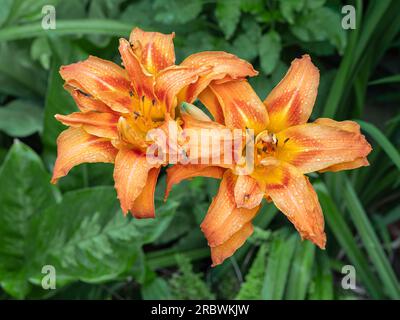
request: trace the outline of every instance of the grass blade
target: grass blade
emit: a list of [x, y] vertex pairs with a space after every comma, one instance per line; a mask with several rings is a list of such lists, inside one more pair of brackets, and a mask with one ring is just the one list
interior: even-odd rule
[[358, 231], [368, 253], [381, 279], [385, 289], [390, 297], [394, 299], [400, 299], [400, 287], [393, 270], [387, 258], [376, 234], [354, 190], [347, 178], [346, 177], [344, 198], [351, 217]]
[[374, 80], [370, 82], [369, 81], [369, 85], [374, 85], [385, 84], [396, 83], [400, 82], [400, 74], [396, 74], [398, 75], [394, 75], [379, 79]]
[[365, 287], [373, 299], [383, 298], [381, 287], [376, 277], [372, 272], [369, 266], [369, 264], [365, 256], [359, 248], [348, 225], [342, 216], [336, 205], [330, 196], [324, 184], [318, 184], [320, 185], [315, 185], [318, 195], [328, 226], [345, 252], [349, 260], [356, 268], [357, 272], [357, 276], [361, 279], [361, 282]]
[[124, 37], [128, 36], [133, 26], [129, 24], [113, 20], [90, 19], [88, 20], [57, 20], [57, 25], [56, 29], [44, 30], [39, 22], [17, 26], [8, 27], [0, 30], [0, 41], [4, 41], [25, 39], [39, 36], [52, 35], [58, 35], [56, 36], [65, 35], [90, 34], [98, 34]]
[[358, 124], [359, 123], [363, 130], [365, 130], [382, 148], [397, 167], [400, 171], [400, 155], [399, 153], [393, 145], [379, 129], [372, 124], [365, 122], [361, 120], [357, 120]]
[[291, 270], [288, 283], [288, 287], [286, 291], [286, 299], [295, 300], [304, 300], [306, 296], [307, 290], [309, 286], [312, 273], [312, 268], [314, 263], [315, 253], [316, 246], [312, 242], [308, 241], [303, 241], [297, 245], [296, 251], [294, 257], [292, 264]]
[[278, 300], [282, 299], [289, 271], [290, 263], [292, 259], [298, 239], [298, 234], [292, 234], [288, 239], [279, 232], [271, 244], [270, 252], [268, 257], [266, 270], [263, 287], [261, 293], [262, 299], [269, 300]]

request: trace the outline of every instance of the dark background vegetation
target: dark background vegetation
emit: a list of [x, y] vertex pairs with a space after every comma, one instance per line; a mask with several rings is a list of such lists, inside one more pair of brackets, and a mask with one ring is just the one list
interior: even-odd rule
[[[0, 298], [143, 299], [232, 299], [399, 299], [400, 196], [399, 177], [400, 116], [399, 1], [249, 0], [214, 1], [160, 0], [149, 1], [113, 0], [0, 0]], [[64, 90], [58, 70], [61, 65], [84, 59], [90, 54], [120, 62], [117, 49], [119, 37], [127, 37], [134, 26], [161, 32], [176, 32], [175, 44], [178, 62], [191, 53], [206, 50], [226, 50], [250, 61], [261, 74], [251, 81], [261, 99], [277, 84], [294, 58], [308, 52], [320, 70], [321, 80], [317, 103], [312, 118], [323, 116], [338, 120], [357, 119], [374, 148], [369, 158], [372, 166], [351, 172], [310, 175], [317, 192], [325, 214], [328, 241], [326, 251], [321, 251], [309, 242], [301, 242], [294, 228], [272, 204], [266, 204], [255, 221], [255, 232], [241, 249], [221, 266], [210, 268], [209, 248], [198, 227], [219, 185], [216, 180], [197, 178], [175, 187], [167, 204], [162, 201], [165, 177], [163, 172], [157, 188], [157, 220], [139, 221], [122, 217], [113, 187], [111, 164], [79, 165], [54, 188], [49, 181], [56, 154], [56, 136], [65, 128], [52, 117], [57, 113], [67, 114], [76, 109], [72, 99]], [[357, 29], [344, 31], [341, 27], [341, 7], [350, 3], [357, 8]], [[57, 17], [57, 30], [41, 30], [42, 5], [55, 4]], [[57, 290], [41, 289], [42, 265], [53, 264], [57, 271]], [[354, 290], [344, 290], [341, 285], [343, 265], [354, 265], [358, 287]]]

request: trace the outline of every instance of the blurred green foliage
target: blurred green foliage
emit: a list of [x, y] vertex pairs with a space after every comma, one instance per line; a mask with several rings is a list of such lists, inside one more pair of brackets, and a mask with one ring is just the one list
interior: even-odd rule
[[[399, 2], [394, 0], [349, 1], [357, 9], [357, 29], [345, 31], [341, 26], [341, 8], [348, 1], [332, 0], [192, 0], [68, 0], [1, 0], [0, 20], [0, 298], [141, 299], [311, 299], [400, 298], [399, 276], [400, 206], [400, 166], [399, 61], [400, 37]], [[84, 59], [90, 54], [120, 62], [117, 49], [118, 37], [127, 37], [134, 26], [149, 30], [176, 33], [175, 44], [178, 63], [191, 53], [207, 50], [226, 50], [250, 61], [260, 72], [259, 76], [250, 80], [261, 99], [278, 83], [295, 57], [308, 52], [322, 73], [318, 99], [312, 117], [328, 116], [338, 120], [357, 119], [375, 148], [369, 159], [372, 166], [348, 173], [311, 175], [325, 214], [328, 243], [326, 251], [321, 251], [308, 242], [302, 242], [294, 229], [271, 204], [266, 204], [255, 221], [255, 232], [242, 248], [221, 266], [210, 268], [209, 250], [199, 226], [218, 187], [217, 180], [197, 178], [174, 187], [167, 203], [162, 202], [166, 176], [162, 173], [157, 189], [157, 219], [149, 221], [123, 217], [113, 187], [111, 164], [79, 165], [55, 187], [48, 182], [56, 154], [56, 138], [65, 127], [53, 119], [55, 113], [68, 114], [77, 108], [64, 88], [58, 72], [60, 66]], [[341, 285], [342, 266], [352, 264], [357, 272], [357, 290], [344, 290]], [[57, 290], [41, 289], [42, 267], [49, 264], [57, 269]], [[45, 31], [41, 27], [43, 5], [55, 5], [58, 28]]]

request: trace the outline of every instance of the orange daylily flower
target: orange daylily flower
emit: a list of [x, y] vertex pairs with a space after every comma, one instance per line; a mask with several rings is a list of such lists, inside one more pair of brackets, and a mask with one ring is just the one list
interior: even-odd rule
[[70, 127], [61, 133], [57, 140], [58, 154], [51, 182], [56, 183], [58, 179], [68, 174], [71, 168], [85, 162], [103, 162], [115, 164], [114, 171], [115, 188], [124, 214], [130, 211], [138, 218], [154, 217], [154, 192], [160, 168], [168, 163], [150, 164], [146, 158], [146, 150], [153, 142], [146, 137], [150, 130], [156, 128], [166, 129], [169, 123], [174, 122], [175, 127], [180, 125], [175, 121], [175, 107], [183, 101], [191, 102], [214, 80], [225, 82], [258, 74], [249, 63], [225, 52], [203, 52], [190, 56], [180, 65], [175, 65], [175, 57], [173, 40], [174, 33], [168, 35], [155, 32], [148, 32], [135, 28], [131, 33], [129, 41], [120, 38], [119, 48], [124, 68], [112, 62], [91, 56], [84, 61], [61, 67], [60, 74], [66, 83], [65, 87], [72, 95], [80, 111], [67, 115], [55, 115], [57, 120]]
[[275, 204], [294, 225], [303, 239], [309, 239], [321, 248], [325, 248], [326, 240], [323, 215], [316, 193], [305, 174], [313, 172], [336, 171], [352, 169], [368, 165], [367, 156], [372, 149], [360, 131], [359, 125], [352, 121], [337, 121], [323, 118], [307, 124], [316, 99], [319, 82], [319, 72], [307, 54], [301, 58], [294, 60], [286, 75], [262, 103], [246, 80], [239, 80], [222, 83], [212, 82], [198, 97], [213, 115], [219, 126], [223, 125], [229, 128], [253, 129], [255, 133], [254, 170], [246, 175], [240, 174], [242, 167], [236, 164], [227, 169], [222, 166], [205, 165], [189, 166], [177, 165], [167, 170], [167, 195], [172, 185], [184, 179], [199, 176], [222, 178], [219, 190], [211, 205], [201, 226], [211, 248], [213, 266], [220, 264], [240, 247], [252, 233], [252, 221], [259, 209], [263, 197]]

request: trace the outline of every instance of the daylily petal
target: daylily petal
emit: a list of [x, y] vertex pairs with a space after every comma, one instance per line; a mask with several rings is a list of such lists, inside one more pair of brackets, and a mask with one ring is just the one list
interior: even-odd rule
[[115, 112], [111, 109], [104, 103], [83, 92], [78, 89], [76, 89], [65, 84], [64, 88], [68, 91], [69, 91], [74, 100], [78, 107], [81, 112], [87, 112], [92, 111], [110, 113]]
[[321, 170], [318, 171], [321, 172], [336, 172], [346, 170], [350, 170], [359, 168], [365, 166], [369, 166], [369, 163], [366, 157], [360, 157], [353, 161], [345, 162], [330, 166]]
[[133, 203], [131, 209], [132, 214], [137, 218], [154, 218], [155, 216], [154, 195], [158, 177], [161, 168], [154, 168], [149, 171], [147, 179], [145, 186], [140, 194]]
[[182, 148], [185, 152], [185, 162], [218, 165], [224, 167], [229, 167], [238, 161], [240, 158], [244, 144], [245, 137], [243, 135], [241, 130], [232, 130], [225, 126], [213, 121], [197, 119], [182, 111], [181, 116], [183, 123], [182, 128], [184, 129], [183, 136], [185, 140], [182, 145]]
[[189, 164], [185, 165], [179, 164], [170, 167], [166, 170], [167, 174], [165, 195], [164, 199], [167, 199], [171, 189], [173, 185], [177, 184], [184, 180], [200, 176], [205, 177], [220, 179], [222, 178], [223, 174], [226, 169], [219, 167], [215, 166], [203, 165], [197, 165]]
[[210, 71], [210, 67], [204, 67], [194, 68], [182, 66], [172, 66], [163, 70], [158, 74], [156, 78], [155, 91], [157, 97], [159, 101], [163, 103], [166, 107], [167, 112], [170, 112], [174, 117], [174, 109], [177, 104], [177, 95], [181, 90], [181, 89], [198, 80], [199, 76]]
[[[352, 161], [340, 163], [320, 170], [320, 172], [329, 172], [327, 171], [335, 172], [354, 169], [365, 166], [369, 166], [369, 163], [366, 157], [361, 157]], [[340, 122], [327, 118], [318, 118], [314, 123], [336, 127], [340, 129], [356, 133], [360, 133], [360, 125], [353, 121], [340, 121]]]
[[81, 128], [69, 128], [61, 133], [57, 139], [57, 145], [58, 153], [54, 168], [51, 182], [56, 183], [59, 178], [67, 175], [71, 168], [85, 162], [91, 163], [98, 162], [113, 163], [116, 155], [117, 151], [107, 139], [90, 135]]
[[268, 114], [265, 107], [250, 85], [246, 80], [237, 80], [219, 84], [211, 84], [210, 88], [217, 98], [223, 112], [224, 116], [225, 125], [230, 128], [237, 128], [244, 129], [248, 128], [252, 129], [257, 133], [265, 129], [268, 123]]
[[223, 110], [216, 95], [215, 95], [210, 87], [207, 87], [206, 89], [201, 92], [198, 98], [204, 104], [211, 114], [216, 122], [223, 124], [225, 123]]
[[138, 96], [140, 98], [144, 95], [150, 99], [154, 99], [154, 89], [155, 79], [153, 74], [149, 73], [140, 62], [135, 54], [134, 54], [130, 44], [126, 39], [120, 39], [120, 44], [119, 49], [124, 66], [129, 75], [133, 85], [135, 89], [135, 92]]
[[246, 224], [230, 238], [225, 242], [219, 246], [211, 247], [211, 257], [213, 262], [212, 267], [214, 267], [222, 263], [226, 259], [233, 255], [236, 250], [242, 246], [247, 239], [253, 232], [253, 226], [250, 222]]
[[175, 33], [169, 34], [164, 34], [156, 32], [146, 32], [138, 28], [132, 30], [130, 37], [130, 42], [132, 45], [134, 54], [139, 58], [139, 60], [146, 68], [150, 73], [154, 74], [174, 64], [175, 62], [175, 56], [173, 40]]
[[252, 208], [254, 209], [237, 208], [234, 193], [234, 189], [236, 181], [236, 176], [229, 170], [227, 170], [222, 179], [218, 193], [212, 202], [206, 216], [201, 225], [201, 229], [205, 235], [208, 241], [209, 247], [215, 247], [220, 245], [227, 241], [246, 224], [253, 219], [259, 210], [259, 206]]
[[308, 180], [309, 179], [293, 166], [273, 159], [271, 163], [261, 168], [257, 168], [252, 175], [256, 179], [266, 183], [266, 195], [271, 198], [278, 209], [283, 212], [294, 225], [303, 239], [309, 239], [321, 248], [325, 248], [326, 236], [324, 232], [324, 221], [322, 211], [316, 193]]
[[247, 175], [239, 175], [236, 182], [234, 190], [235, 199], [237, 207], [240, 208], [252, 209], [260, 204], [265, 192], [264, 193], [264, 188], [261, 188], [257, 181], [251, 177]]
[[115, 160], [114, 176], [115, 186], [118, 198], [120, 201], [123, 213], [125, 214], [129, 211], [133, 211], [135, 201], [140, 195], [144, 189], [150, 170], [155, 166], [148, 163], [145, 154], [135, 150], [127, 149], [121, 149], [118, 153]]
[[319, 71], [314, 65], [308, 55], [305, 55], [301, 58], [293, 61], [286, 75], [280, 82], [271, 92], [264, 101], [267, 108], [270, 120], [269, 124], [267, 128], [269, 132], [277, 133], [282, 130], [291, 126], [306, 123], [310, 116], [316, 99], [319, 82]]
[[[371, 152], [371, 147], [354, 123], [346, 121], [343, 123], [337, 122], [335, 126], [315, 123], [310, 123], [302, 125], [291, 127], [277, 134], [278, 144], [275, 157], [281, 160], [292, 164], [298, 168], [301, 172], [306, 173], [322, 170], [334, 165], [356, 161], [358, 165], [362, 164], [359, 159], [367, 156]], [[341, 129], [351, 126], [351, 131]]]
[[206, 51], [191, 55], [184, 60], [180, 65], [196, 68], [206, 65], [207, 66], [212, 66], [212, 71], [209, 73], [199, 78], [197, 82], [190, 85], [180, 94], [180, 101], [193, 102], [202, 91], [209, 85], [211, 81], [216, 80], [229, 81], [237, 79], [242, 79], [248, 76], [254, 76], [258, 74], [254, 69], [252, 65], [246, 61], [239, 58], [235, 55], [220, 51]]
[[130, 81], [127, 72], [113, 62], [90, 56], [87, 60], [61, 67], [60, 70], [61, 77], [65, 80], [67, 85], [79, 89], [84, 92], [103, 102], [113, 110], [119, 112], [127, 113], [131, 109], [132, 101], [130, 94], [131, 90]]
[[56, 114], [55, 117], [56, 119], [65, 125], [73, 127], [79, 127], [83, 128], [86, 132], [95, 136], [107, 138], [114, 139], [118, 138], [118, 133], [117, 126], [119, 115], [111, 113], [102, 113], [91, 111], [89, 111], [84, 113], [80, 112], [73, 113], [69, 115], [62, 115]]

